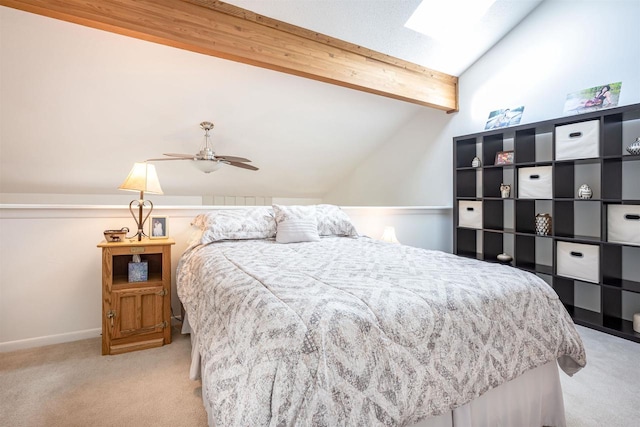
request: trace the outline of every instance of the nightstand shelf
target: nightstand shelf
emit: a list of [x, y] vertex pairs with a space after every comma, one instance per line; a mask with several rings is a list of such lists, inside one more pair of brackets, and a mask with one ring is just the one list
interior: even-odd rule
[[[640, 135], [640, 104], [626, 106], [513, 127], [493, 130], [454, 138], [453, 166], [454, 194], [454, 254], [495, 263], [498, 254], [505, 252], [514, 257], [509, 265], [531, 272], [541, 277], [554, 288], [576, 323], [631, 340], [640, 342], [640, 335], [632, 330], [632, 315], [640, 311], [640, 245], [632, 220], [640, 207], [640, 155], [630, 155], [624, 149]], [[596, 144], [591, 140], [579, 145], [583, 158], [576, 154], [567, 155], [566, 129], [586, 125], [587, 121], [599, 128]], [[551, 214], [552, 226], [549, 236], [536, 235], [536, 214]], [[514, 151], [514, 163], [509, 165], [494, 165], [496, 154], [502, 151]], [[592, 189], [592, 199], [582, 199], [577, 196], [578, 188], [585, 183]], [[501, 198], [501, 183], [512, 185], [508, 198]], [[583, 256], [573, 271], [566, 272], [567, 260], [574, 261]], [[471, 164], [476, 156], [482, 164], [474, 169]], [[629, 243], [616, 243], [626, 239], [636, 239]]]
[[[171, 239], [145, 240], [139, 241], [129, 241], [114, 243], [101, 242], [98, 246], [102, 249], [102, 355], [111, 355], [160, 346], [171, 343], [171, 247], [175, 242]], [[129, 282], [128, 266], [135, 254], [140, 255], [141, 261], [147, 264], [147, 280]]]

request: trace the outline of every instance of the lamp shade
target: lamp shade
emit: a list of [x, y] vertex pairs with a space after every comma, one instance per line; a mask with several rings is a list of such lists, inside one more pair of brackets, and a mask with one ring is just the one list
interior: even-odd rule
[[146, 163], [134, 163], [134, 165], [126, 179], [119, 188], [123, 190], [145, 192], [155, 194], [163, 194], [154, 165]]
[[399, 243], [396, 236], [395, 232], [395, 228], [392, 226], [385, 226], [381, 238], [381, 240], [386, 242], [393, 243]]

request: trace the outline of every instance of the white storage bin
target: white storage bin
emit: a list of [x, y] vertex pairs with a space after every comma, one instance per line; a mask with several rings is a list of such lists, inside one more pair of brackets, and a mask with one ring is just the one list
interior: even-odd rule
[[459, 201], [459, 211], [458, 209], [459, 217], [459, 221], [458, 226], [463, 227], [481, 229], [483, 221], [482, 208], [482, 201]]
[[556, 253], [557, 261], [557, 274], [566, 277], [595, 283], [599, 283], [599, 259], [600, 247], [595, 245], [571, 243], [569, 242], [557, 242], [557, 249]]
[[552, 199], [552, 194], [553, 190], [552, 183], [552, 166], [542, 166], [538, 167], [534, 167], [518, 168], [518, 197], [528, 199]]
[[607, 222], [607, 240], [610, 242], [622, 243], [634, 245], [640, 245], [640, 205], [608, 205]]
[[599, 147], [600, 123], [598, 119], [590, 121], [582, 122], [566, 125], [556, 127], [556, 141], [555, 145], [556, 155], [556, 160], [566, 160], [599, 157]]

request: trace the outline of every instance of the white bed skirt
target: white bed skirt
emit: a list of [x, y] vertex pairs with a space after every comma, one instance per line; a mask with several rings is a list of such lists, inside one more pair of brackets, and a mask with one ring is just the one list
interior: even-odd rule
[[[485, 393], [472, 401], [445, 414], [424, 420], [408, 427], [540, 427], [545, 426], [566, 427], [564, 405], [557, 361], [553, 361], [529, 371], [517, 378]], [[192, 333], [185, 314], [183, 324], [182, 333], [191, 333], [192, 359], [190, 370], [190, 378], [194, 380], [201, 379], [203, 383], [208, 380], [202, 376], [197, 334]], [[213, 411], [208, 401], [202, 399], [207, 413], [209, 426], [214, 427], [212, 415]]]

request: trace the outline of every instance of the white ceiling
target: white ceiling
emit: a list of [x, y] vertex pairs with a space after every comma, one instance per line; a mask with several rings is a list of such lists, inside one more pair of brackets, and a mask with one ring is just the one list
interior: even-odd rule
[[[452, 28], [443, 41], [434, 39], [404, 27], [406, 22], [422, 0], [224, 0], [226, 2], [268, 17], [302, 27], [439, 71], [458, 77], [471, 65], [540, 4], [544, 0], [497, 0], [475, 26], [467, 27], [468, 33], [462, 37], [457, 37], [461, 28]], [[449, 3], [470, 1], [474, 0], [441, 0]]]

